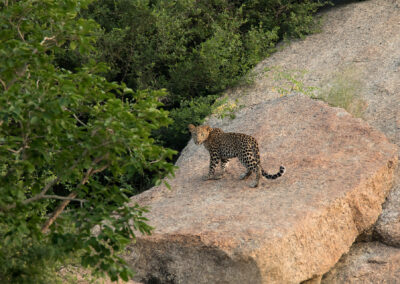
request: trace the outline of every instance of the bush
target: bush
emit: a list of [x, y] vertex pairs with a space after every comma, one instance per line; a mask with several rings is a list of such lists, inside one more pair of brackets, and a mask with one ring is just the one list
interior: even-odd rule
[[197, 98], [183, 101], [180, 107], [171, 110], [169, 116], [173, 119], [173, 123], [170, 126], [161, 128], [154, 133], [161, 145], [174, 145], [178, 149], [182, 149], [186, 146], [187, 142], [190, 138], [190, 136], [187, 130], [188, 124], [192, 123], [196, 125], [203, 124], [204, 118], [211, 114], [214, 108], [213, 104], [218, 97], [218, 95], [209, 95], [211, 96]]
[[[29, 0], [25, 1], [7, 1], [0, 4], [0, 26], [0, 90], [0, 154], [0, 283], [49, 283], [50, 272], [54, 265], [71, 255], [78, 253], [83, 266], [102, 272], [107, 272], [113, 281], [120, 278], [127, 280], [133, 273], [117, 253], [134, 238], [137, 232], [149, 234], [152, 228], [146, 224], [143, 214], [147, 210], [138, 205], [128, 206], [129, 197], [133, 193], [124, 186], [124, 177], [149, 172], [156, 178], [172, 172], [174, 167], [168, 161], [175, 152], [156, 145], [151, 137], [151, 132], [171, 122], [166, 111], [160, 108], [159, 98], [166, 95], [166, 91], [142, 90], [133, 91], [123, 84], [111, 83], [97, 74], [106, 72], [106, 68], [90, 59], [90, 53], [94, 51], [93, 42], [97, 25], [94, 21], [77, 17], [80, 8], [88, 5], [90, 1], [68, 0]], [[55, 56], [63, 53], [72, 54], [77, 51], [88, 59], [85, 63], [79, 62], [77, 69], [72, 72], [59, 67], [55, 62]]]
[[[101, 0], [90, 6], [83, 16], [95, 19], [105, 30], [98, 43], [99, 51], [98, 58], [108, 63], [112, 68], [106, 75], [108, 79], [125, 82], [132, 89], [155, 89], [166, 88], [169, 94], [162, 99], [168, 109], [173, 109], [172, 114], [176, 119], [189, 118], [189, 113], [206, 115], [195, 102], [200, 102], [199, 98], [219, 94], [228, 87], [233, 85], [257, 63], [274, 51], [275, 42], [285, 37], [298, 37], [312, 32], [316, 26], [312, 14], [323, 5], [320, 1], [264, 0], [251, 1], [215, 0], [210, 1], [180, 0], [175, 1], [145, 0]], [[173, 129], [160, 132], [159, 139], [163, 145], [180, 150], [188, 136], [184, 123], [175, 121]], [[181, 133], [183, 137], [170, 136], [171, 133]], [[189, 107], [188, 102], [195, 104]]]

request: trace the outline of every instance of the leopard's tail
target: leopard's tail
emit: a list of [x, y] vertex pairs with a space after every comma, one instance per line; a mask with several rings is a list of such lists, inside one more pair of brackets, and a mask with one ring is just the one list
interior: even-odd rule
[[262, 174], [265, 178], [270, 179], [275, 179], [279, 177], [283, 176], [286, 170], [287, 169], [283, 166], [280, 166], [279, 172], [275, 174], [271, 175], [267, 173], [262, 169]]

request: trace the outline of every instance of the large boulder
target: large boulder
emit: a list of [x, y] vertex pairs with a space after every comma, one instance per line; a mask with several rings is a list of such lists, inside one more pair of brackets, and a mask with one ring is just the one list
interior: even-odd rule
[[[400, 200], [400, 182], [398, 181], [396, 185], [392, 190], [383, 206], [383, 211], [375, 225], [375, 231], [382, 242], [388, 245], [393, 246], [400, 248], [400, 212], [399, 208]], [[396, 178], [400, 181], [400, 174], [397, 172]]]
[[212, 127], [219, 127], [228, 132], [240, 132], [252, 135], [259, 141], [262, 164], [265, 170], [274, 173], [282, 163], [287, 169], [286, 175], [274, 181], [262, 179], [258, 188], [248, 188], [248, 181], [239, 181], [238, 177], [245, 170], [236, 159], [228, 163], [226, 175], [221, 180], [204, 181], [200, 178], [208, 172], [209, 157], [204, 147], [190, 142], [177, 161], [179, 168], [174, 179], [169, 180], [171, 191], [162, 185], [132, 198], [132, 203], [150, 206], [150, 212], [147, 216], [155, 230], [152, 236], [138, 236], [136, 244], [132, 244], [126, 252], [125, 258], [137, 272], [136, 280], [154, 283], [297, 283], [324, 274], [347, 252], [357, 236], [375, 222], [381, 211], [381, 206], [391, 187], [394, 170], [397, 164], [397, 149], [383, 134], [375, 130], [362, 120], [354, 118], [342, 109], [329, 107], [324, 103], [299, 95], [286, 97], [244, 108], [237, 113], [236, 119], [212, 122]]
[[369, 243], [356, 243], [352, 248], [348, 254], [344, 255], [331, 271], [325, 275], [322, 280], [322, 284], [361, 283], [368, 284], [369, 283], [373, 284], [378, 283], [398, 283], [400, 278], [400, 249], [391, 247], [378, 242], [371, 242]]
[[[303, 40], [293, 41], [283, 46], [280, 50], [261, 62], [254, 71], [257, 75], [252, 85], [232, 89], [227, 92], [228, 99], [238, 104], [247, 106], [259, 103], [278, 96], [282, 87], [290, 90], [291, 84], [282, 86], [280, 81], [272, 74], [273, 67], [278, 67], [293, 76], [299, 73], [304, 75], [294, 77], [301, 82], [300, 87], [314, 86], [323, 93], [328, 89], [334, 90], [348, 96], [338, 103], [353, 96], [360, 99], [365, 108], [362, 118], [375, 128], [383, 132], [390, 141], [400, 147], [400, 15], [400, 0], [370, 0], [368, 1], [348, 1], [352, 3], [327, 9], [322, 12], [323, 22], [322, 31], [307, 37]], [[392, 191], [383, 207], [383, 211], [374, 229], [370, 230], [375, 238], [388, 245], [400, 247], [400, 171], [397, 171], [397, 186], [393, 187]], [[372, 269], [380, 266], [368, 266]]]

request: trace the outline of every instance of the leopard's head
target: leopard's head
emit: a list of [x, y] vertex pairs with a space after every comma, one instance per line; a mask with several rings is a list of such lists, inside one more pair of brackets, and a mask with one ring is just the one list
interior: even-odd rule
[[212, 130], [212, 128], [211, 127], [207, 125], [203, 126], [197, 126], [197, 127], [191, 124], [189, 124], [188, 127], [193, 139], [196, 145], [197, 144], [201, 144], [208, 139], [209, 134]]

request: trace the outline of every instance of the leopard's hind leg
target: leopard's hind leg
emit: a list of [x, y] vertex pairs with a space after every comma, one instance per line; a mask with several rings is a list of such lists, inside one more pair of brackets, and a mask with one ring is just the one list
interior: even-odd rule
[[259, 163], [257, 163], [257, 157], [250, 152], [245, 152], [244, 155], [241, 155], [238, 157], [240, 161], [246, 169], [246, 172], [240, 176], [240, 179], [244, 179], [248, 178], [251, 174], [253, 172], [257, 173], [254, 182], [250, 184], [250, 187], [257, 187], [258, 185], [261, 174], [261, 169], [259, 165]]
[[248, 159], [248, 163], [247, 168], [251, 171], [256, 173], [254, 181], [249, 186], [253, 188], [258, 187], [260, 178], [262, 173], [262, 170], [260, 162], [259, 148], [257, 142], [254, 140], [251, 146], [251, 151]]
[[256, 175], [255, 180], [250, 184], [250, 188], [251, 187], [253, 188], [258, 187], [259, 182], [261, 175], [261, 167], [259, 166], [257, 166], [256, 170], [255, 168]]
[[252, 171], [246, 168], [246, 172], [240, 175], [239, 179], [241, 180], [245, 180], [246, 179], [251, 175]]

